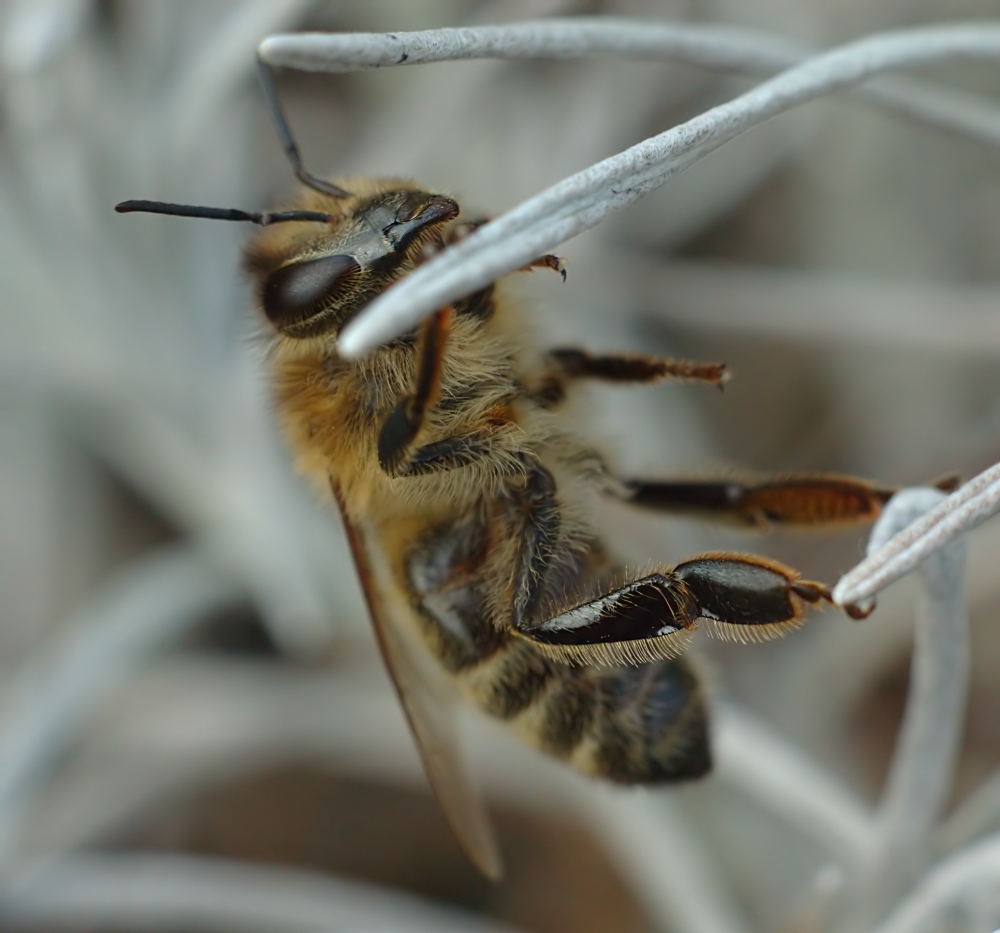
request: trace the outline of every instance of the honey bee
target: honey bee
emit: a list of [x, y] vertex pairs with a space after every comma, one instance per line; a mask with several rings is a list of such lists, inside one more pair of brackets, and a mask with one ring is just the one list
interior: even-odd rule
[[[743, 640], [774, 638], [802, 624], [809, 606], [832, 601], [829, 588], [774, 560], [738, 553], [706, 553], [641, 573], [625, 573], [604, 546], [583, 505], [594, 490], [643, 508], [691, 513], [750, 526], [815, 525], [872, 520], [894, 491], [849, 476], [801, 475], [759, 483], [618, 478], [595, 449], [564, 429], [558, 409], [582, 380], [641, 384], [667, 379], [723, 385], [725, 365], [561, 348], [541, 352], [532, 344], [502, 279], [439, 310], [422, 325], [357, 361], [337, 354], [337, 334], [376, 296], [483, 221], [463, 217], [457, 200], [404, 179], [344, 178], [332, 183], [306, 173], [265, 70], [261, 79], [284, 147], [303, 186], [293, 210], [267, 214], [143, 201], [124, 202], [116, 208], [255, 222], [264, 227], [245, 250], [244, 264], [254, 283], [258, 309], [273, 330], [273, 385], [280, 416], [302, 469], [330, 491], [339, 507], [381, 652], [398, 691], [435, 793], [466, 853], [489, 878], [500, 878], [501, 858], [486, 815], [457, 754], [449, 704], [434, 692], [434, 676], [443, 670], [469, 701], [515, 728], [528, 742], [587, 774], [624, 784], [681, 782], [705, 776], [712, 765], [705, 697], [699, 678], [682, 653], [702, 620], [719, 636]], [[560, 259], [545, 255], [530, 265], [566, 273]], [[843, 607], [856, 618], [865, 614], [861, 607]]]

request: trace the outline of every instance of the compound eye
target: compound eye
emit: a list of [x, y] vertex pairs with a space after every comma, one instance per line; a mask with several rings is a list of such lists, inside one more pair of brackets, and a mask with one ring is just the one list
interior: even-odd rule
[[332, 255], [302, 261], [285, 266], [269, 276], [264, 287], [262, 299], [263, 308], [269, 320], [278, 328], [304, 321], [323, 309], [324, 301], [333, 296], [360, 268], [358, 264], [352, 257], [345, 255]]

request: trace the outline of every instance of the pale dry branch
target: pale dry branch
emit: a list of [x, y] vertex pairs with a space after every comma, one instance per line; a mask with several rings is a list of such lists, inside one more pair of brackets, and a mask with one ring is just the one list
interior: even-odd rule
[[820, 343], [831, 340], [880, 346], [931, 348], [936, 352], [962, 353], [993, 358], [1000, 349], [1000, 331], [995, 324], [1000, 291], [990, 285], [938, 283], [754, 265], [721, 261], [659, 260], [636, 250], [618, 250], [608, 257], [591, 260], [584, 271], [573, 270], [574, 283], [584, 274], [587, 286], [624, 275], [641, 313], [707, 330], [760, 335]]
[[964, 23], [874, 35], [813, 57], [734, 99], [559, 182], [479, 230], [459, 244], [437, 256], [375, 301], [343, 331], [339, 344], [343, 355], [355, 358], [408, 329], [435, 308], [483, 286], [597, 224], [610, 213], [628, 205], [749, 128], [815, 98], [851, 87], [886, 71], [959, 59], [992, 61], [1000, 57], [1000, 26], [990, 23]]
[[976, 476], [877, 549], [844, 576], [833, 590], [834, 600], [842, 605], [864, 601], [907, 573], [932, 554], [960, 535], [976, 527], [1000, 510], [1000, 463]]
[[[640, 60], [673, 61], [721, 71], [769, 75], [792, 66], [818, 52], [812, 46], [763, 31], [726, 25], [646, 20], [577, 17], [558, 20], [537, 20], [524, 23], [392, 33], [303, 33], [268, 37], [259, 46], [260, 57], [271, 65], [312, 72], [343, 73], [393, 66], [477, 59], [529, 60], [534, 59], [572, 60], [592, 56], [612, 56]], [[992, 145], [1000, 144], [1000, 108], [987, 98], [921, 81], [886, 79], [851, 92], [920, 121], [951, 130]]]
[[424, 933], [514, 933], [509, 926], [363, 882], [338, 879], [321, 873], [261, 866], [207, 857], [171, 855], [86, 853], [55, 856], [0, 887], [0, 916], [6, 925], [42, 925], [49, 929], [91, 928], [95, 925], [166, 931], [211, 929], [228, 933], [314, 933], [338, 931]]
[[8, 863], [18, 823], [41, 778], [109, 694], [143, 659], [217, 608], [238, 598], [238, 590], [226, 579], [213, 571], [202, 557], [188, 549], [169, 549], [147, 557], [120, 573], [66, 624], [67, 634], [56, 643], [38, 653], [16, 680], [11, 705], [5, 710], [0, 745], [0, 862]]
[[[921, 593], [917, 608], [913, 658], [903, 723], [875, 819], [875, 844], [863, 883], [872, 916], [876, 916], [904, 890], [930, 854], [930, 834], [949, 795], [960, 748], [968, 688], [969, 666], [968, 618], [963, 595], [964, 542], [956, 541], [928, 558], [921, 566]], [[930, 510], [945, 497], [936, 489], [915, 488], [902, 490], [891, 499], [873, 529], [868, 546], [873, 551]]]
[[834, 855], [848, 865], [856, 865], [863, 861], [875, 842], [872, 815], [859, 798], [807, 758], [803, 753], [745, 712], [733, 706], [717, 708], [715, 752], [719, 775], [772, 811], [777, 817], [820, 842]]
[[947, 818], [940, 828], [937, 839], [939, 851], [948, 852], [967, 844], [990, 830], [996, 830], [1000, 824], [1000, 773], [995, 773], [965, 798]]
[[996, 903], [996, 893], [1000, 888], [1000, 836], [992, 836], [937, 863], [899, 904], [887, 919], [875, 929], [872, 933], [926, 933], [941, 929], [945, 919], [954, 919], [971, 897], [984, 893], [993, 893], [995, 904], [992, 918], [987, 918], [990, 926], [970, 925], [966, 928], [986, 931], [995, 928], [1000, 921], [1000, 903]]
[[580, 792], [580, 816], [603, 842], [658, 929], [683, 933], [750, 933], [750, 926], [731, 894], [727, 881], [707, 851], [697, 831], [691, 827], [675, 801], [665, 796], [658, 799], [647, 788], [613, 789], [590, 784]]

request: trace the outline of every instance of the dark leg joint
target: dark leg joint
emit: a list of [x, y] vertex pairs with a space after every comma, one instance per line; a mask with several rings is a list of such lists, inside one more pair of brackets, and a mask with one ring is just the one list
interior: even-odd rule
[[422, 419], [414, 416], [412, 400], [408, 398], [398, 403], [383, 424], [379, 434], [377, 449], [379, 463], [383, 470], [391, 474], [395, 474], [405, 459], [422, 424]]
[[435, 403], [439, 392], [443, 349], [450, 321], [451, 309], [447, 308], [439, 311], [423, 325], [419, 342], [415, 392], [398, 403], [383, 423], [378, 439], [377, 450], [380, 466], [392, 476], [404, 471], [403, 466], [409, 458], [412, 447], [423, 424], [426, 411]]

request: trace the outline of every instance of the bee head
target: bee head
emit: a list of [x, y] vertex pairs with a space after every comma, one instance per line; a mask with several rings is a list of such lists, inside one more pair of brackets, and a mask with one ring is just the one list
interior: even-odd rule
[[430, 252], [443, 246], [442, 227], [459, 215], [459, 205], [451, 198], [422, 191], [405, 182], [363, 182], [354, 180], [349, 198], [333, 198], [311, 190], [304, 193], [302, 209], [329, 214], [327, 222], [306, 222], [265, 227], [245, 251], [244, 266], [254, 279], [260, 309], [279, 333], [294, 339], [337, 333], [346, 322], [395, 281], [409, 272]]

